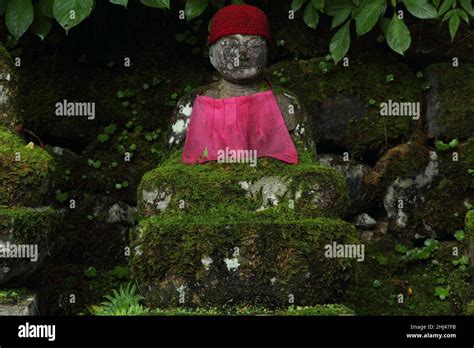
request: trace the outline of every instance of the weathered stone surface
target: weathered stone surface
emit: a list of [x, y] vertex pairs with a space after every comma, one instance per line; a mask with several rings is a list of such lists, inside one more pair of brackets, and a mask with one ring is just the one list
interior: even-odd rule
[[452, 64], [436, 64], [428, 67], [425, 72], [427, 78], [431, 85], [431, 87], [426, 95], [426, 112], [428, 131], [430, 136], [438, 138], [449, 139], [458, 138], [460, 141], [466, 139], [474, 134], [474, 103], [466, 101], [472, 100], [472, 95], [474, 95], [474, 64], [462, 64], [458, 67], [453, 67]]
[[38, 315], [38, 307], [37, 298], [36, 294], [29, 294], [17, 300], [13, 301], [6, 299], [0, 300], [0, 316], [33, 316]]
[[301, 163], [293, 166], [273, 159], [260, 159], [257, 166], [253, 168], [246, 164], [229, 164], [209, 163], [191, 166], [181, 163], [179, 151], [172, 158], [159, 167], [145, 174], [138, 190], [138, 205], [140, 213], [145, 216], [157, 215], [166, 212], [176, 212], [183, 211], [204, 213], [218, 206], [236, 207], [246, 211], [255, 211], [277, 206], [284, 211], [290, 211], [307, 217], [314, 216], [343, 217], [347, 208], [348, 200], [346, 183], [342, 175], [335, 170], [318, 165], [311, 160], [311, 153], [300, 153]]
[[376, 227], [377, 225], [377, 221], [371, 217], [371, 216], [366, 213], [364, 213], [357, 216], [354, 223], [355, 226], [361, 229], [371, 229]]
[[[430, 160], [423, 172], [418, 173], [414, 176], [408, 177], [398, 177], [388, 186], [383, 199], [383, 204], [390, 222], [389, 230], [413, 237], [415, 237], [408, 232], [413, 230], [409, 228], [410, 223], [418, 209], [424, 205], [426, 192], [429, 190], [439, 173], [439, 165], [438, 154], [433, 151], [430, 154]], [[429, 228], [425, 228], [428, 235], [431, 234]]]
[[162, 307], [175, 307], [181, 304], [194, 306], [253, 305], [266, 305], [272, 307], [287, 306], [290, 296], [297, 305], [310, 305], [332, 301], [339, 297], [350, 274], [350, 264], [355, 260], [329, 258], [325, 257], [325, 245], [334, 243], [357, 243], [357, 233], [351, 225], [341, 221], [324, 218], [310, 219], [292, 216], [283, 216], [277, 211], [267, 211], [256, 213], [221, 211], [217, 209], [210, 211], [207, 215], [175, 214], [151, 217], [142, 221], [140, 227], [132, 236], [133, 255], [132, 272], [139, 282], [150, 304]]
[[61, 221], [62, 214], [59, 212], [47, 207], [41, 208], [0, 208], [0, 239], [2, 255], [2, 267], [0, 270], [0, 284], [4, 284], [11, 280], [21, 281], [27, 279], [39, 266], [47, 255], [50, 255], [56, 245], [61, 238], [57, 238], [57, 228]]
[[344, 161], [342, 156], [330, 154], [318, 154], [318, 160], [321, 165], [335, 169], [342, 173], [345, 177], [348, 184], [350, 205], [348, 211], [353, 214], [364, 210], [368, 203], [368, 193], [369, 187], [366, 182], [367, 177], [371, 171], [370, 167], [362, 163], [355, 161]]
[[[445, 237], [453, 234], [456, 230], [463, 229], [466, 210], [465, 202], [474, 202], [474, 176], [468, 171], [474, 167], [474, 138], [470, 138], [469, 140], [452, 149], [437, 152], [439, 158], [438, 175], [435, 182], [425, 194], [425, 201], [414, 214], [413, 228], [421, 229], [426, 228], [434, 235]], [[422, 222], [420, 227], [415, 221]]]
[[418, 141], [414, 141], [401, 144], [392, 148], [378, 160], [373, 169], [365, 179], [370, 194], [366, 197], [370, 200], [374, 200], [378, 201], [381, 195], [385, 193], [387, 188], [392, 182], [398, 178], [413, 177], [424, 171], [429, 161], [429, 149], [423, 142], [423, 138]]
[[13, 130], [18, 121], [14, 103], [16, 94], [16, 85], [15, 76], [12, 58], [4, 46], [0, 42], [0, 125], [3, 125]]

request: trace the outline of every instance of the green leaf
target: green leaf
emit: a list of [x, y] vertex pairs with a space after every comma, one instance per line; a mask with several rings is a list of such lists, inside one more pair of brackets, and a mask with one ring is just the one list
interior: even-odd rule
[[292, 11], [296, 12], [301, 9], [302, 5], [304, 4], [305, 0], [293, 0], [291, 6]]
[[72, 28], [80, 23], [89, 16], [94, 6], [94, 0], [54, 0], [53, 8], [53, 12], [56, 19], [61, 26], [68, 32]]
[[401, 244], [396, 244], [395, 247], [395, 251], [399, 252], [400, 253], [404, 254], [408, 251], [407, 247]]
[[45, 16], [49, 18], [54, 18], [53, 10], [53, 6], [54, 0], [41, 0], [38, 2], [38, 6], [41, 13]]
[[121, 279], [127, 277], [129, 273], [129, 267], [125, 266], [125, 267], [120, 266], [116, 266], [113, 271], [114, 275], [119, 279]]
[[447, 12], [453, 6], [454, 0], [445, 0], [440, 7], [438, 11], [439, 16], [441, 16]]
[[404, 56], [404, 54], [411, 44], [411, 35], [408, 29], [403, 20], [399, 19], [395, 13], [389, 24], [387, 31], [387, 42], [390, 48], [394, 51]]
[[330, 47], [330, 52], [333, 59], [336, 63], [340, 61], [347, 53], [349, 49], [350, 45], [350, 25], [351, 21], [349, 19], [345, 25], [341, 27], [331, 40]]
[[458, 146], [459, 144], [459, 140], [457, 138], [453, 138], [455, 139], [452, 139], [449, 143], [450, 148], [454, 148]]
[[125, 7], [126, 8], [127, 8], [128, 2], [128, 0], [110, 0], [110, 3], [118, 5], [121, 5]]
[[381, 282], [378, 280], [374, 280], [372, 284], [373, 286], [373, 287], [377, 288], [381, 286]]
[[186, 3], [185, 8], [185, 12], [186, 20], [189, 21], [201, 15], [206, 9], [208, 5], [209, 1], [207, 0], [187, 0]]
[[85, 271], [84, 269], [84, 275], [87, 277], [92, 277], [96, 276], [97, 272], [95, 267], [91, 266], [92, 267], [88, 267]]
[[6, 8], [5, 19], [5, 23], [8, 30], [13, 36], [17, 40], [24, 34], [33, 21], [34, 12], [32, 2], [31, 0], [15, 0], [13, 1], [9, 1]]
[[474, 16], [474, 11], [472, 3], [472, 0], [460, 0], [460, 3], [461, 5], [464, 9], [470, 16]]
[[338, 26], [343, 23], [348, 19], [351, 14], [352, 10], [351, 8], [343, 8], [345, 9], [341, 9], [333, 18], [332, 24], [331, 25], [331, 29], [332, 29]]
[[355, 18], [356, 22], [356, 31], [358, 36], [363, 35], [371, 30], [376, 24], [383, 13], [382, 12], [386, 5], [385, 0], [364, 0], [362, 4], [358, 13]]
[[326, 12], [324, 12], [330, 16], [336, 16], [340, 11], [348, 9], [352, 10], [354, 7], [353, 1], [349, 0], [330, 0], [326, 5]]
[[43, 40], [48, 35], [52, 28], [53, 23], [51, 19], [45, 16], [40, 12], [39, 3], [35, 5], [34, 12], [34, 19], [32, 24], [31, 27], [32, 32], [34, 33]]
[[454, 9], [449, 11], [443, 16], [442, 22], [444, 22], [451, 18], [456, 12], [456, 10]]
[[449, 288], [436, 287], [435, 290], [435, 295], [439, 297], [442, 300], [444, 300], [449, 296], [450, 290]]
[[378, 264], [383, 265], [387, 265], [388, 263], [388, 257], [382, 255], [378, 255], [376, 258], [376, 259], [378, 263]]
[[307, 26], [315, 30], [317, 26], [319, 21], [319, 14], [315, 7], [311, 4], [313, 3], [308, 3], [305, 9], [303, 19]]
[[468, 24], [469, 24], [469, 20], [468, 15], [465, 11], [461, 9], [457, 9], [456, 12], [460, 17], [461, 18]]
[[449, 29], [452, 41], [454, 41], [454, 39], [460, 24], [460, 18], [457, 12], [456, 14], [453, 14], [449, 21]]
[[155, 8], [164, 8], [169, 9], [170, 7], [170, 0], [141, 0], [141, 2], [143, 5]]
[[324, 8], [324, 0], [311, 0], [312, 5], [318, 10], [322, 11]]
[[109, 136], [106, 134], [100, 134], [97, 136], [97, 140], [102, 143], [104, 143], [108, 141], [109, 140]]
[[462, 230], [457, 230], [456, 232], [455, 230], [454, 236], [457, 241], [460, 241], [464, 240], [465, 236], [465, 232]]
[[404, 0], [404, 3], [408, 11], [414, 16], [421, 19], [437, 18], [438, 14], [435, 8], [425, 0]]

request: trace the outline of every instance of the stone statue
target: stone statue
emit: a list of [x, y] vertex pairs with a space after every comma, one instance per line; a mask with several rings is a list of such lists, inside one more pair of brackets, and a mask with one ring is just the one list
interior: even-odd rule
[[[179, 101], [173, 115], [168, 138], [168, 144], [170, 148], [184, 144], [197, 98], [205, 97], [212, 98], [207, 100], [223, 100], [229, 98], [257, 96], [261, 93], [266, 93], [277, 102], [278, 111], [274, 112], [269, 111], [270, 115], [255, 116], [256, 120], [274, 116], [275, 113], [280, 114], [292, 142], [296, 144], [302, 143], [307, 147], [313, 147], [309, 137], [310, 133], [307, 129], [306, 116], [294, 95], [287, 91], [273, 89], [263, 76], [267, 63], [269, 44], [271, 39], [267, 17], [259, 8], [247, 5], [231, 5], [222, 9], [214, 16], [208, 41], [210, 45], [209, 55], [211, 63], [222, 77], [219, 81], [200, 88]], [[273, 132], [277, 125], [272, 125], [270, 131], [272, 138], [279, 138], [277, 147], [282, 149], [285, 136], [281, 131]], [[297, 163], [286, 155], [280, 156], [270, 156], [292, 163]], [[256, 107], [268, 108], [261, 104], [266, 101], [259, 100], [255, 101]], [[196, 147], [196, 141], [192, 141], [192, 145], [185, 146], [185, 153], [190, 146]], [[208, 122], [202, 124], [203, 131], [210, 127]], [[249, 129], [247, 137], [254, 138], [255, 134]], [[291, 145], [286, 144], [286, 152], [292, 152]], [[272, 124], [279, 123], [278, 119], [271, 119]], [[249, 128], [253, 127], [253, 123], [249, 120]], [[237, 119], [241, 119], [244, 115], [237, 115]], [[304, 133], [308, 134], [308, 139], [304, 139]], [[275, 148], [275, 144], [269, 146]]]

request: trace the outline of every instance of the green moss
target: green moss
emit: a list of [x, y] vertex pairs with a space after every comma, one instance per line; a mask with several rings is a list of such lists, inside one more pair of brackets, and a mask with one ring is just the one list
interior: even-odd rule
[[31, 294], [27, 289], [23, 288], [11, 288], [7, 289], [1, 289], [0, 292], [0, 305], [16, 305], [24, 301], [29, 297], [32, 296], [32, 292]]
[[[453, 247], [459, 247], [459, 255], [467, 254], [467, 245], [456, 242], [441, 242], [439, 248], [428, 260], [416, 260], [409, 262], [403, 261], [400, 254], [393, 249], [399, 240], [387, 236], [374, 243], [367, 245], [365, 262], [361, 263], [356, 276], [352, 278], [345, 297], [341, 302], [352, 308], [360, 315], [449, 315], [461, 313], [469, 296], [468, 291], [468, 284], [469, 272], [456, 267], [451, 262], [458, 257], [453, 256]], [[450, 296], [444, 300], [439, 299], [435, 294], [436, 287], [450, 288]], [[398, 295], [403, 295], [403, 303], [398, 303]], [[385, 257], [382, 263], [380, 256]]]
[[451, 64], [442, 63], [431, 65], [426, 69], [426, 73], [435, 76], [436, 91], [434, 95], [435, 101], [440, 108], [439, 114], [436, 122], [436, 128], [440, 130], [443, 138], [450, 139], [454, 138], [463, 139], [470, 137], [474, 134], [474, 123], [472, 119], [474, 112], [474, 103], [465, 100], [471, 100], [474, 93], [474, 83], [473, 79], [474, 73], [474, 64], [462, 64], [458, 67], [454, 68]]
[[465, 220], [465, 228], [466, 236], [469, 241], [474, 241], [474, 210], [469, 210], [466, 215]]
[[[165, 193], [171, 197], [167, 209], [175, 212], [181, 210], [180, 205], [184, 200], [187, 211], [194, 214], [204, 213], [209, 209], [217, 206], [224, 207], [234, 206], [246, 211], [253, 211], [268, 203], [263, 201], [263, 193], [259, 190], [253, 194], [253, 199], [249, 198], [248, 192], [242, 188], [242, 183], [254, 183], [262, 178], [277, 177], [287, 182], [287, 191], [279, 200], [278, 206], [287, 210], [292, 210], [290, 200], [294, 200], [294, 212], [306, 216], [317, 216], [340, 217], [344, 215], [348, 204], [348, 196], [345, 178], [336, 170], [321, 166], [314, 161], [310, 152], [300, 151], [300, 163], [296, 165], [289, 165], [280, 161], [267, 158], [259, 159], [257, 167], [252, 167], [247, 164], [222, 164], [214, 162], [210, 162], [200, 165], [186, 165], [181, 162], [181, 152], [177, 151], [172, 154], [170, 158], [157, 168], [145, 174], [138, 190], [138, 199], [139, 209], [146, 215], [160, 213], [150, 204], [144, 202], [144, 194], [156, 192]], [[301, 198], [295, 199], [297, 191], [301, 194]]]
[[[24, 142], [18, 137], [4, 128], [0, 127], [0, 181], [2, 184], [0, 187], [0, 205], [22, 206], [33, 206], [40, 203], [47, 192], [48, 186], [48, 176], [53, 166], [53, 161], [49, 154], [41, 148], [37, 147], [32, 148], [25, 146]], [[18, 153], [20, 156], [20, 161], [15, 160]]]
[[0, 206], [0, 233], [10, 234], [15, 243], [21, 243], [29, 244], [47, 240], [47, 238], [52, 237], [51, 232], [54, 231], [54, 227], [60, 223], [62, 214], [58, 211], [48, 208], [9, 208]]
[[464, 314], [467, 315], [473, 316], [474, 314], [474, 300], [469, 302], [466, 308], [466, 310]]
[[[178, 303], [176, 288], [182, 285], [188, 286], [193, 293], [190, 297], [193, 304], [225, 305], [230, 303], [256, 305], [281, 306], [288, 303], [288, 294], [293, 294], [297, 305], [313, 305], [337, 298], [343, 290], [353, 259], [329, 259], [324, 256], [324, 246], [333, 242], [353, 244], [357, 242], [357, 235], [353, 226], [343, 221], [324, 218], [309, 219], [280, 211], [271, 210], [255, 213], [248, 213], [235, 206], [234, 210], [209, 210], [206, 215], [180, 214], [167, 214], [151, 217], [142, 221], [140, 227], [131, 237], [133, 247], [136, 252], [132, 261], [132, 272], [144, 289], [151, 289], [147, 297], [151, 304], [168, 307]], [[235, 272], [227, 270], [225, 259], [233, 259], [240, 264]], [[208, 270], [203, 265], [203, 258], [213, 260]], [[236, 257], [235, 248], [240, 248]]]
[[371, 185], [369, 192], [370, 198], [382, 200], [387, 188], [396, 178], [412, 178], [423, 172], [429, 160], [429, 152], [427, 146], [423, 144], [422, 139], [418, 139], [418, 141], [414, 141], [396, 146], [390, 149], [376, 164], [374, 170], [370, 172], [365, 181]]
[[[439, 165], [438, 168], [439, 173], [431, 187], [425, 194], [425, 203], [415, 214], [414, 221], [424, 222], [433, 228], [438, 233], [447, 233], [452, 234], [457, 230], [463, 228], [466, 209], [464, 203], [469, 197], [468, 192], [474, 188], [474, 176], [470, 175], [467, 169], [474, 168], [474, 138], [471, 138], [465, 142], [460, 144], [457, 148], [447, 151], [437, 152]], [[455, 162], [456, 155], [458, 160]]]
[[[346, 97], [356, 96], [365, 107], [365, 115], [351, 115], [346, 117], [351, 117], [343, 127], [338, 129], [339, 145], [351, 150], [351, 154], [356, 155], [371, 151], [378, 152], [404, 141], [408, 140], [421, 129], [421, 122], [413, 120], [409, 117], [381, 117], [379, 111], [379, 104], [390, 100], [405, 102], [412, 102], [421, 101], [422, 96], [420, 82], [407, 66], [394, 61], [388, 64], [386, 55], [381, 59], [375, 59], [371, 56], [364, 59], [354, 59], [350, 61], [350, 67], [346, 68], [340, 65], [324, 75], [320, 70], [319, 65], [325, 58], [317, 58], [309, 60], [291, 61], [279, 63], [272, 67], [271, 71], [283, 69], [286, 75], [291, 77], [285, 86], [298, 95], [302, 103], [309, 112], [317, 132], [318, 124], [319, 110], [323, 102], [340, 95]], [[394, 74], [394, 81], [386, 83], [386, 75]], [[375, 106], [369, 106], [370, 99], [375, 101]]]
[[300, 306], [294, 307], [292, 306], [285, 310], [277, 310], [277, 311], [259, 307], [245, 307], [221, 308], [200, 308], [192, 309], [184, 308], [162, 309], [156, 309], [149, 313], [151, 315], [168, 316], [220, 316], [224, 315], [237, 316], [241, 315], [246, 316], [332, 316], [351, 315], [355, 314], [353, 310], [341, 304], [327, 304], [321, 305], [298, 307]]

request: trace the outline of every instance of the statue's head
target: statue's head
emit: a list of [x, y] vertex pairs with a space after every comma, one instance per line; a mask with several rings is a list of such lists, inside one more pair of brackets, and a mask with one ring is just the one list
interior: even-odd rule
[[208, 42], [210, 46], [210, 59], [211, 63], [227, 81], [244, 84], [257, 80], [263, 73], [267, 63], [268, 47], [268, 42], [271, 38], [269, 28], [268, 20], [264, 12], [257, 8], [249, 5], [230, 5], [217, 12], [212, 21], [210, 33]]

